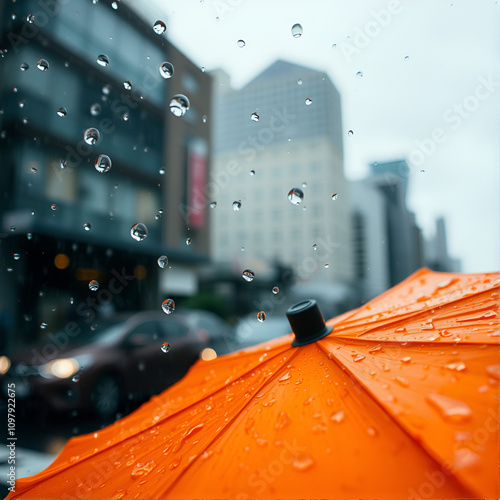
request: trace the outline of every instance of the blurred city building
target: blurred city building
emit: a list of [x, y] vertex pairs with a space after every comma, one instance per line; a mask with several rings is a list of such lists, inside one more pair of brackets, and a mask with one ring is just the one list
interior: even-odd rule
[[[211, 255], [214, 261], [232, 262], [239, 275], [247, 266], [261, 275], [269, 275], [276, 263], [291, 267], [298, 281], [324, 282], [337, 285], [353, 283], [352, 241], [349, 196], [344, 175], [341, 107], [340, 94], [326, 73], [278, 60], [241, 89], [232, 89], [228, 77], [222, 70], [211, 72], [214, 78], [213, 153], [212, 170], [208, 201], [217, 205], [210, 212], [212, 219]], [[288, 194], [294, 188], [299, 188], [304, 194], [302, 202], [295, 204], [289, 201]]]
[[356, 277], [363, 301], [371, 298], [403, 280], [413, 272], [424, 265], [424, 254], [422, 232], [416, 223], [415, 214], [408, 210], [406, 202], [409, 169], [405, 159], [391, 162], [375, 163], [370, 164], [370, 173], [365, 179], [353, 182], [351, 187], [353, 214], [354, 246]]
[[[158, 309], [167, 293], [173, 296], [193, 293], [197, 287], [197, 266], [208, 260], [209, 227], [204, 205], [190, 210], [185, 209], [203, 188], [210, 158], [210, 135], [203, 116], [210, 115], [211, 79], [123, 3], [106, 1], [49, 2], [22, 0], [0, 3], [0, 96], [0, 148], [2, 175], [0, 204], [1, 258], [0, 303], [10, 314], [10, 336], [20, 340], [34, 340], [60, 326], [70, 318], [87, 318], [95, 311]], [[188, 95], [192, 107], [180, 118], [169, 112], [169, 101], [176, 92]], [[110, 156], [113, 168], [102, 174], [93, 165], [100, 153]], [[149, 234], [142, 242], [131, 238], [131, 225], [145, 223]], [[165, 80], [158, 69], [164, 60], [174, 64], [175, 75]], [[101, 135], [93, 146], [84, 140], [85, 130], [95, 127]], [[161, 270], [156, 261], [161, 254], [167, 255], [173, 268]], [[89, 290], [89, 282], [96, 279], [101, 287], [96, 291]]]
[[451, 257], [448, 252], [445, 221], [443, 217], [439, 217], [436, 221], [436, 225], [435, 232], [433, 236], [425, 240], [425, 247], [426, 266], [436, 271], [449, 272], [461, 272], [461, 260]]

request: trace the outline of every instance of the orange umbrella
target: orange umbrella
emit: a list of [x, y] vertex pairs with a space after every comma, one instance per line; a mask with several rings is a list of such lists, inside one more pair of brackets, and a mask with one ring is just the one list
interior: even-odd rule
[[[199, 361], [185, 378], [131, 414], [99, 432], [71, 439], [52, 465], [37, 475], [17, 481], [15, 493], [8, 498], [454, 498], [498, 498], [499, 429], [498, 386], [500, 374], [498, 335], [498, 274], [465, 275], [438, 273], [422, 269], [389, 291], [360, 308], [328, 321], [333, 331], [315, 342], [293, 348], [293, 334], [210, 361]], [[291, 319], [300, 331], [300, 316]], [[317, 330], [305, 334], [315, 337]]]

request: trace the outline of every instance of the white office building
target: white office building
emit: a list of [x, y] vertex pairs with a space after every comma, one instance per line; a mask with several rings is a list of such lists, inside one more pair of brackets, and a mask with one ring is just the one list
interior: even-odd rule
[[[264, 271], [272, 263], [279, 262], [293, 268], [300, 280], [352, 283], [353, 267], [351, 221], [348, 189], [343, 170], [343, 138], [349, 132], [343, 129], [339, 92], [325, 73], [278, 60], [242, 89], [232, 90], [226, 75], [220, 71], [213, 72], [215, 93], [212, 120], [213, 130], [213, 155], [212, 170], [207, 186], [207, 203], [216, 202], [217, 206], [211, 210], [211, 256], [216, 261], [233, 262], [236, 269], [248, 267]], [[305, 193], [301, 204], [292, 204], [287, 197], [292, 188], [300, 188]]]

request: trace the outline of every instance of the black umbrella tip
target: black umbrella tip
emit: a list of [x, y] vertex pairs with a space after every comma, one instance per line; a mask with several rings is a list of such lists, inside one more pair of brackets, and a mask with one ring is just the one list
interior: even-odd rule
[[288, 319], [295, 336], [292, 346], [300, 346], [315, 342], [320, 339], [326, 336], [331, 332], [333, 328], [326, 325], [317, 303], [315, 300], [304, 300], [292, 306], [287, 310], [286, 315]]

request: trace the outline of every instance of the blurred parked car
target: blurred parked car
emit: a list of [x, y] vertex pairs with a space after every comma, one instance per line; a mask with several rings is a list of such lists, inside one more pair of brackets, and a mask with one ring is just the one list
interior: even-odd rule
[[0, 379], [3, 397], [6, 397], [8, 384], [15, 383], [16, 403], [35, 410], [46, 405], [49, 409], [60, 411], [83, 410], [89, 408], [103, 418], [111, 417], [120, 409], [125, 399], [144, 400], [161, 391], [181, 378], [198, 358], [201, 352], [208, 344], [208, 333], [198, 328], [192, 327], [183, 317], [156, 312], [144, 312], [98, 321], [96, 325], [72, 323], [71, 327], [49, 335], [50, 342], [32, 347], [25, 347], [19, 355], [13, 355], [12, 360], [0, 355]]
[[291, 332], [291, 327], [286, 317], [282, 316], [268, 316], [264, 322], [258, 321], [256, 315], [252, 314], [241, 319], [234, 328], [233, 337], [238, 349], [247, 347], [267, 341], [287, 334]]
[[237, 348], [232, 337], [232, 333], [233, 327], [219, 316], [217, 314], [204, 310], [186, 310], [176, 312], [176, 315], [181, 316], [193, 329], [206, 331], [209, 337], [209, 347], [215, 351], [215, 355], [220, 355], [228, 353]]

